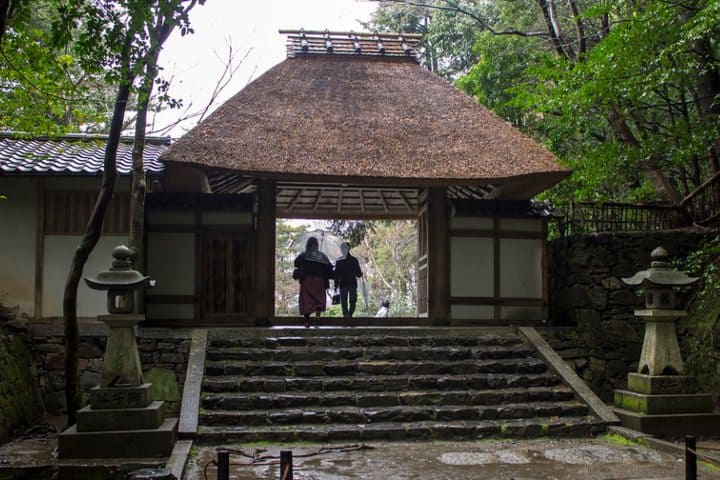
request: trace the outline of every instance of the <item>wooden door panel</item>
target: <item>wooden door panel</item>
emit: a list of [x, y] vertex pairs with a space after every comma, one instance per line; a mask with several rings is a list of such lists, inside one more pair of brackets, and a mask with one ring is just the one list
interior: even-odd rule
[[201, 254], [202, 258], [201, 266], [202, 312], [204, 317], [219, 317], [246, 316], [249, 311], [249, 304], [251, 283], [250, 278], [252, 255], [252, 245], [249, 233], [206, 233], [203, 237]]

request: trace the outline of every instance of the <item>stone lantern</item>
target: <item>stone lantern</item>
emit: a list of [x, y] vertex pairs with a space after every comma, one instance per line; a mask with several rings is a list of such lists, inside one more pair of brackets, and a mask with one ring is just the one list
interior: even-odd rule
[[720, 425], [720, 415], [713, 413], [712, 395], [696, 394], [694, 379], [687, 375], [677, 339], [676, 320], [687, 315], [683, 290], [699, 280], [673, 268], [668, 262], [668, 252], [661, 246], [652, 251], [650, 268], [622, 280], [626, 285], [644, 288], [645, 308], [636, 310], [635, 315], [646, 322], [643, 343], [637, 372], [628, 373], [628, 390], [616, 390], [614, 400], [617, 414], [625, 427], [660, 436], [680, 436], [688, 434], [716, 434]]
[[111, 268], [85, 280], [90, 288], [107, 291], [108, 315], [98, 315], [98, 320], [108, 325], [107, 341], [103, 361], [102, 384], [90, 390], [90, 404], [77, 411], [77, 423], [60, 434], [58, 438], [58, 458], [144, 458], [170, 455], [177, 435], [178, 418], [166, 418], [164, 401], [153, 401], [150, 392], [151, 384], [144, 382], [135, 333], [135, 326], [146, 318], [143, 314], [135, 313], [134, 300], [136, 291], [153, 286], [154, 282], [131, 267], [132, 252], [128, 247], [121, 245], [112, 250], [114, 260]]
[[102, 387], [119, 386], [138, 386], [143, 384], [143, 377], [134, 329], [135, 325], [144, 320], [144, 315], [134, 313], [134, 299], [136, 290], [149, 288], [155, 283], [148, 277], [133, 269], [131, 261], [132, 252], [125, 244], [115, 247], [112, 253], [114, 260], [110, 269], [99, 273], [93, 278], [86, 277], [85, 281], [90, 288], [107, 291], [107, 307], [110, 314], [98, 316], [98, 320], [108, 325], [108, 336], [103, 363]]
[[645, 288], [645, 309], [636, 310], [634, 314], [646, 321], [645, 333], [638, 370], [639, 374], [658, 375], [677, 375], [685, 373], [685, 368], [678, 344], [675, 321], [687, 315], [684, 305], [685, 301], [684, 296], [679, 289], [693, 284], [699, 280], [673, 268], [667, 262], [668, 252], [661, 246], [651, 252], [651, 267], [647, 270], [641, 271], [628, 278], [622, 278], [623, 283], [629, 286], [639, 286]]

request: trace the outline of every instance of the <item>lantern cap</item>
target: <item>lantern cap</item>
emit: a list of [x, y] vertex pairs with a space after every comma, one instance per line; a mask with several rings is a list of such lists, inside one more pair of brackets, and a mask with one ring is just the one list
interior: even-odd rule
[[661, 247], [657, 247], [651, 253], [651, 263], [649, 269], [638, 272], [630, 277], [620, 279], [628, 286], [676, 287], [680, 287], [692, 285], [700, 279], [698, 278], [689, 276], [685, 273], [674, 268], [667, 262], [669, 255], [668, 251]]
[[144, 276], [138, 271], [132, 268], [132, 261], [133, 251], [125, 245], [119, 245], [114, 248], [112, 254], [114, 260], [110, 269], [100, 272], [94, 277], [85, 277], [86, 284], [92, 289], [101, 290], [127, 290], [145, 288], [152, 286], [152, 282], [148, 276]]

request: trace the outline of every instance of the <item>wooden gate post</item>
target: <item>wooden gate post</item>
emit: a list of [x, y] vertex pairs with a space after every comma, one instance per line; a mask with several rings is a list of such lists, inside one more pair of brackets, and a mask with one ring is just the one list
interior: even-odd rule
[[449, 244], [448, 231], [449, 227], [448, 206], [446, 196], [446, 188], [432, 187], [428, 189], [427, 207], [428, 211], [428, 317], [433, 325], [448, 325], [450, 316], [449, 305], [449, 286], [450, 282], [449, 265]]
[[254, 278], [253, 313], [256, 325], [263, 326], [269, 325], [271, 319], [274, 315], [275, 267], [276, 206], [276, 183], [271, 180], [261, 179], [257, 185], [257, 206], [255, 226], [254, 258]]

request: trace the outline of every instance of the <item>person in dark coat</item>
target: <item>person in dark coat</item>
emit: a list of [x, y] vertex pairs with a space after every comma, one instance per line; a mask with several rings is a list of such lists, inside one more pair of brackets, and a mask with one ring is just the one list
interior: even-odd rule
[[309, 327], [309, 319], [311, 314], [315, 314], [316, 320], [326, 308], [326, 290], [330, 285], [330, 279], [333, 275], [333, 268], [327, 256], [319, 250], [319, 244], [317, 238], [309, 237], [306, 243], [305, 251], [297, 256], [294, 262], [296, 270], [293, 275], [300, 282], [299, 301], [299, 311], [306, 319], [305, 327]]
[[341, 246], [342, 256], [337, 259], [335, 269], [334, 283], [335, 289], [339, 289], [340, 298], [343, 316], [348, 319], [353, 316], [357, 301], [357, 288], [358, 286], [357, 279], [363, 275], [357, 258], [350, 254], [350, 247], [348, 243], [344, 242]]

